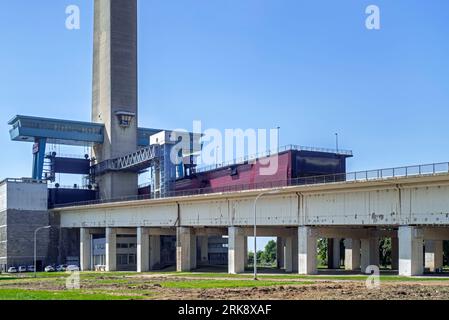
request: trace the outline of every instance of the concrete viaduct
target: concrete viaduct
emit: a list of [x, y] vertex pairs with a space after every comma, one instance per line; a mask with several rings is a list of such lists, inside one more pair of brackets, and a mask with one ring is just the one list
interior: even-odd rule
[[[278, 236], [278, 258], [287, 272], [296, 272], [300, 274], [317, 274], [317, 238], [345, 239], [345, 269], [364, 271], [367, 266], [379, 264], [378, 242], [380, 237], [392, 237], [392, 268], [399, 270], [399, 275], [410, 276], [423, 274], [425, 265], [432, 269], [442, 266], [443, 249], [441, 240], [449, 240], [449, 173], [357, 181], [349, 181], [326, 184], [281, 187], [276, 194], [266, 194], [257, 201], [257, 216], [258, 236]], [[132, 234], [137, 236], [137, 272], [148, 271], [158, 258], [157, 253], [159, 235], [177, 235], [177, 271], [189, 271], [196, 268], [197, 241], [203, 241], [201, 255], [207, 257], [207, 235], [228, 235], [228, 271], [233, 274], [243, 272], [247, 261], [247, 237], [252, 236], [254, 220], [254, 200], [262, 192], [271, 191], [266, 189], [146, 200], [126, 201], [53, 209], [60, 214], [62, 228], [80, 228], [80, 262], [82, 270], [91, 269], [90, 234], [98, 233], [106, 234], [106, 269], [110, 271], [116, 270], [116, 234]]]

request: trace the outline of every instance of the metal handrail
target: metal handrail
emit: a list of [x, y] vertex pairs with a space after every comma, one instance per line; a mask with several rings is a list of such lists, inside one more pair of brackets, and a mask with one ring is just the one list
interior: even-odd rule
[[238, 184], [230, 186], [215, 188], [210, 187], [206, 188], [175, 191], [170, 192], [163, 197], [150, 195], [142, 195], [110, 199], [89, 201], [59, 205], [54, 206], [54, 208], [59, 208], [109, 203], [129, 201], [167, 198], [208, 194], [219, 193], [226, 193], [260, 189], [277, 188], [291, 186], [307, 186], [323, 184], [343, 183], [354, 182], [378, 181], [401, 178], [425, 176], [440, 174], [449, 174], [449, 162], [438, 163], [400, 167], [379, 169], [327, 175], [293, 178], [288, 180], [276, 181], [271, 181], [248, 184]]

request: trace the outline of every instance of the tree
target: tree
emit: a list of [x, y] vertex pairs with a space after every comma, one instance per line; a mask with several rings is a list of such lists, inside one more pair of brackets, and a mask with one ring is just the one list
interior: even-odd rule
[[277, 245], [276, 241], [272, 240], [270, 240], [265, 247], [265, 249], [262, 256], [262, 261], [267, 264], [273, 264], [275, 261], [276, 263], [277, 251]]

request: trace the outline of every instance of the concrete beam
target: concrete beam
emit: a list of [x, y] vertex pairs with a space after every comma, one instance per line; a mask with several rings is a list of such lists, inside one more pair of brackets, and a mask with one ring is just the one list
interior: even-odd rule
[[106, 271], [115, 271], [117, 270], [116, 259], [116, 233], [117, 235], [115, 228], [111, 228], [109, 227], [107, 228], [106, 229], [106, 242], [105, 246], [106, 254]]
[[[236, 227], [229, 227], [229, 231], [228, 234], [229, 238], [228, 249], [228, 272], [231, 274], [236, 274], [244, 272], [244, 254], [245, 250], [244, 248], [245, 240], [244, 242], [245, 236], [242, 228]], [[256, 255], [255, 253], [254, 259], [256, 259]]]
[[424, 271], [423, 264], [424, 266], [423, 255], [423, 235], [422, 230], [416, 227], [410, 226], [401, 226], [398, 231], [399, 245], [399, 275], [404, 276], [411, 276], [422, 275]]
[[317, 235], [314, 231], [312, 227], [298, 227], [298, 274], [317, 274]]

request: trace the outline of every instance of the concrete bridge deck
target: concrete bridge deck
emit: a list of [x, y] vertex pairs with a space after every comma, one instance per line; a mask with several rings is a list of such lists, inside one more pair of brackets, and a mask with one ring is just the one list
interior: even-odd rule
[[[380, 237], [391, 237], [393, 245], [393, 267], [397, 267], [400, 275], [421, 275], [425, 265], [434, 270], [442, 264], [442, 241], [449, 238], [449, 173], [439, 173], [357, 181], [348, 181], [325, 184], [280, 187], [277, 194], [266, 194], [257, 201], [257, 223], [260, 236], [275, 236], [282, 241], [285, 270], [308, 274], [316, 274], [316, 247], [318, 238], [345, 239], [345, 267], [350, 270], [379, 264], [378, 242]], [[54, 209], [61, 214], [61, 228], [81, 228], [81, 253], [86, 251], [83, 241], [87, 241], [90, 229], [101, 228], [105, 229], [107, 243], [114, 240], [114, 236], [122, 230], [133, 230], [137, 237], [138, 270], [143, 271], [150, 269], [151, 261], [147, 256], [149, 248], [149, 234], [177, 234], [177, 269], [181, 271], [190, 270], [196, 267], [196, 253], [195, 246], [197, 237], [206, 234], [227, 235], [229, 239], [229, 273], [238, 273], [244, 271], [246, 255], [246, 238], [251, 235], [254, 222], [254, 202], [257, 196], [271, 189], [242, 191], [166, 198], [105, 203]], [[107, 246], [110, 251], [106, 260], [110, 270], [114, 269], [114, 246]], [[82, 253], [82, 267], [87, 268], [90, 254]]]

